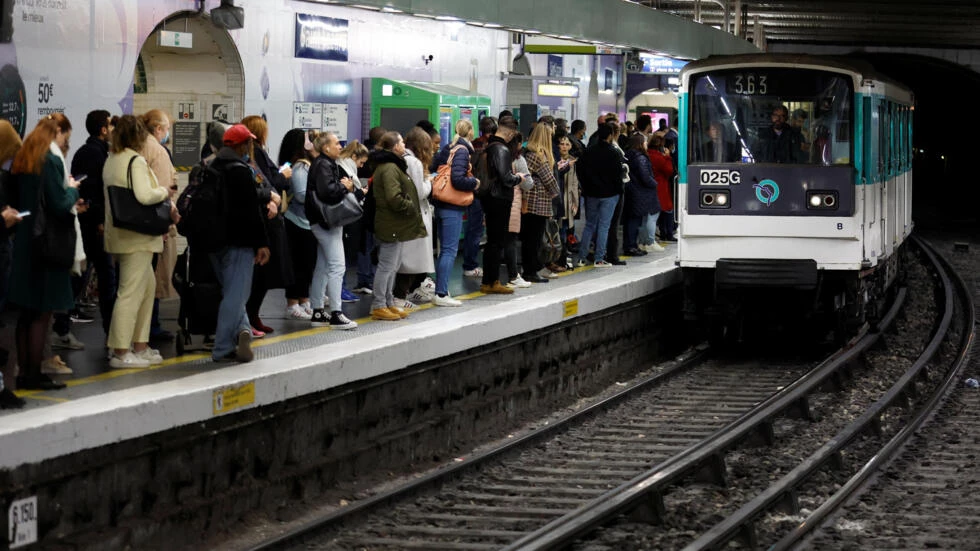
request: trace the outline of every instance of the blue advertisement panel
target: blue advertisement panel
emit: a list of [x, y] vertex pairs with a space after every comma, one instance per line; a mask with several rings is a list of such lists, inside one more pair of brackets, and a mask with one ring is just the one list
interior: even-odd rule
[[348, 62], [348, 20], [297, 13], [296, 18], [295, 41], [295, 57], [332, 61]]

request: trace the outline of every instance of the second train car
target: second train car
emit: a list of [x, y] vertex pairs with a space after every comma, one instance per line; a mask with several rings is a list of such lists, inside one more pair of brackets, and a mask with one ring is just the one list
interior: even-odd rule
[[889, 289], [900, 275], [903, 245], [912, 230], [912, 142], [913, 96], [908, 88], [877, 73], [866, 63], [833, 57], [767, 54], [710, 57], [687, 65], [681, 75], [679, 160], [676, 196], [679, 259], [686, 281], [685, 313], [690, 320], [704, 321], [716, 337], [742, 325], [748, 313], [761, 310], [802, 313], [814, 319], [833, 319], [840, 330], [854, 327], [874, 317]]

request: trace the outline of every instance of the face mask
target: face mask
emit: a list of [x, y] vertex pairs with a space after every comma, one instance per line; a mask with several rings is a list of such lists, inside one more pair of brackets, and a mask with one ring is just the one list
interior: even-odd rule
[[161, 141], [160, 143], [163, 144], [167, 144], [169, 141], [170, 136], [170, 132], [168, 129], [167, 133]]
[[250, 161], [250, 155], [247, 153], [243, 155], [242, 160], [247, 163]]

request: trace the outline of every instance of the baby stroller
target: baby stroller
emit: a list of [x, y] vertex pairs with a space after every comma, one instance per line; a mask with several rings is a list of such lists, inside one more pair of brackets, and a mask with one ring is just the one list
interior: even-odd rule
[[[178, 256], [172, 279], [174, 286], [180, 297], [178, 320], [179, 330], [176, 339], [176, 353], [181, 356], [186, 350], [200, 350], [213, 348], [213, 336], [216, 330], [219, 306], [222, 296], [220, 283], [215, 274], [207, 254], [193, 254], [189, 245], [184, 252]], [[194, 345], [193, 334], [203, 337], [200, 345]]]

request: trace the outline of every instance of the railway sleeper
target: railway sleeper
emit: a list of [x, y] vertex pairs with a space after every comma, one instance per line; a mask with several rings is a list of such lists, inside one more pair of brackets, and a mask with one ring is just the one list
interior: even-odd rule
[[788, 515], [796, 515], [800, 512], [799, 493], [796, 488], [791, 488], [782, 494], [776, 503], [774, 504], [773, 509]]
[[692, 477], [694, 481], [724, 487], [728, 487], [728, 472], [724, 455], [720, 454], [713, 454], [700, 465]]
[[769, 447], [773, 445], [775, 441], [775, 435], [773, 423], [767, 420], [758, 424], [738, 445], [751, 448]]
[[813, 421], [815, 417], [810, 406], [809, 396], [802, 396], [790, 404], [782, 413], [787, 417], [793, 419], [800, 419], [809, 421]]

